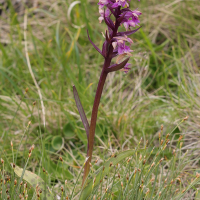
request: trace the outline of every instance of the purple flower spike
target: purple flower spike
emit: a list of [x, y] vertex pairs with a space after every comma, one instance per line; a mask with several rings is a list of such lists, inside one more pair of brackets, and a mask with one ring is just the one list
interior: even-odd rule
[[[142, 13], [140, 11], [136, 10], [133, 11], [129, 9], [129, 5], [126, 0], [99, 0], [98, 6], [100, 15], [99, 20], [100, 24], [104, 20], [105, 24], [107, 25], [107, 29], [105, 33], [105, 40], [103, 43], [102, 51], [93, 43], [88, 34], [88, 38], [94, 47], [104, 58], [104, 64], [102, 70], [97, 88], [94, 102], [93, 106], [91, 119], [89, 129], [88, 143], [87, 152], [87, 159], [85, 163], [83, 179], [82, 186], [84, 186], [88, 176], [90, 169], [90, 165], [92, 158], [94, 143], [95, 135], [95, 131], [97, 119], [98, 109], [103, 89], [107, 76], [109, 73], [121, 70], [127, 73], [130, 69], [128, 61], [131, 56], [131, 52], [130, 45], [134, 42], [127, 36], [136, 32], [139, 28], [135, 30], [132, 30], [129, 28], [134, 27], [140, 23], [139, 17]], [[87, 119], [83, 116], [82, 107], [80, 107], [80, 101], [76, 98], [78, 106], [82, 109], [80, 113], [83, 118], [83, 123], [85, 123]], [[125, 25], [126, 31], [122, 32], [117, 31], [121, 25]], [[116, 61], [115, 64], [112, 64], [112, 59], [116, 57]], [[88, 126], [84, 126], [88, 133]]]

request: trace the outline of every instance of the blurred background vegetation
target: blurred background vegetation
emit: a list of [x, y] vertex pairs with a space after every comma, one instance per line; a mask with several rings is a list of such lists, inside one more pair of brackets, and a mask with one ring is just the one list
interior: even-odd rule
[[[1, 156], [5, 151], [8, 161], [12, 162], [12, 156], [10, 142], [14, 144], [14, 155], [18, 151], [17, 165], [24, 166], [25, 154], [33, 143], [37, 147], [33, 154], [33, 159], [29, 161], [28, 170], [38, 172], [43, 166], [56, 178], [73, 179], [73, 173], [77, 172], [85, 160], [87, 139], [86, 135], [73, 98], [72, 85], [76, 86], [88, 119], [90, 119], [95, 93], [103, 62], [103, 58], [97, 53], [87, 39], [86, 31], [88, 28], [92, 41], [101, 48], [104, 40], [101, 32], [105, 32], [105, 23], [99, 24], [98, 19], [99, 15], [97, 1], [91, 0], [72, 1], [68, 0], [51, 0], [47, 1], [41, 0], [17, 1], [5, 0], [0, 5], [0, 134]], [[103, 93], [99, 110], [95, 142], [94, 158], [102, 159], [104, 155], [103, 150], [108, 147], [108, 155], [119, 150], [134, 149], [141, 137], [146, 141], [158, 135], [162, 123], [166, 135], [184, 116], [189, 116], [188, 120], [174, 131], [172, 135], [174, 142], [180, 135], [184, 136], [184, 150], [191, 150], [187, 156], [188, 168], [194, 170], [199, 168], [200, 142], [200, 15], [200, 0], [143, 0], [139, 1], [133, 0], [129, 4], [142, 12], [141, 21], [142, 28], [130, 37], [134, 42], [132, 46], [133, 56], [130, 60], [132, 65], [129, 73], [118, 72], [109, 74]], [[44, 105], [46, 126], [44, 127], [44, 113], [42, 109], [39, 93], [40, 91]], [[61, 154], [65, 162], [64, 168], [57, 160]], [[29, 64], [39, 87], [37, 88], [32, 76], [31, 77]], [[154, 140], [154, 145], [158, 145], [158, 140]], [[195, 157], [196, 159], [189, 162], [191, 157]], [[31, 121], [31, 125], [27, 128], [29, 121]], [[28, 55], [25, 48], [27, 44]]]

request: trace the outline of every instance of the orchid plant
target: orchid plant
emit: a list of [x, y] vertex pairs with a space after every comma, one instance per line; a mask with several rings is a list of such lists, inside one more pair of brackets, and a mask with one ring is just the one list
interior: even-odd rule
[[[142, 13], [136, 9], [132, 11], [129, 7], [127, 0], [99, 0], [99, 11], [100, 15], [99, 20], [100, 24], [104, 20], [107, 26], [107, 30], [105, 32], [105, 41], [101, 50], [92, 42], [88, 33], [88, 38], [91, 43], [96, 50], [102, 55], [104, 59], [104, 63], [100, 77], [93, 106], [90, 127], [88, 122], [76, 90], [75, 85], [73, 88], [74, 95], [77, 107], [87, 134], [88, 143], [87, 150], [87, 157], [84, 168], [84, 173], [83, 180], [82, 184], [84, 184], [90, 170], [90, 165], [92, 157], [94, 142], [95, 132], [97, 117], [98, 109], [103, 89], [108, 73], [120, 70], [126, 73], [130, 70], [130, 65], [128, 61], [131, 56], [131, 50], [130, 46], [133, 42], [128, 36], [136, 32], [140, 27], [132, 31], [130, 27], [134, 27], [140, 23], [139, 17]], [[125, 27], [126, 31], [122, 32], [118, 32], [118, 30], [121, 25]], [[116, 63], [111, 65], [111, 60], [116, 57]], [[114, 23], [111, 17], [114, 18]]]

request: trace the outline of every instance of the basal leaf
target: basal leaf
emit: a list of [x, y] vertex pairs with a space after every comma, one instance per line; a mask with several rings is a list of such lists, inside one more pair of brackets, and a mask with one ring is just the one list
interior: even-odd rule
[[62, 149], [62, 148], [64, 145], [64, 141], [62, 137], [60, 136], [54, 136], [51, 143], [53, 148], [56, 150], [58, 150]]
[[[23, 175], [23, 179], [26, 181], [36, 190], [36, 185], [38, 189], [42, 191], [42, 194], [44, 198], [45, 190], [45, 183], [43, 179], [37, 175], [27, 170], [26, 169], [24, 173], [23, 174], [24, 169], [17, 166], [15, 166], [14, 171], [17, 175], [18, 176], [21, 178]], [[53, 200], [54, 199], [53, 194], [49, 192], [47, 185], [46, 186], [46, 199], [51, 200]], [[41, 199], [43, 199], [42, 197]]]
[[74, 129], [74, 128], [71, 123], [68, 123], [64, 125], [63, 130], [64, 135], [66, 139], [71, 139], [75, 137], [76, 135]]

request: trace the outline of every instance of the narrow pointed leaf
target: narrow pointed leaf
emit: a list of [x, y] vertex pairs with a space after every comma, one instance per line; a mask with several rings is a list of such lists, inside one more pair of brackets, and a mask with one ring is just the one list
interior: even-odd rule
[[106, 29], [106, 35], [105, 33], [106, 39], [106, 41], [110, 44], [111, 44], [110, 39], [108, 35], [108, 33]]
[[125, 8], [121, 10], [122, 13], [125, 12], [129, 11], [132, 12], [129, 8]]
[[97, 51], [103, 56], [102, 52], [101, 51], [91, 40], [89, 36], [88, 29], [87, 32], [88, 38], [90, 42]]
[[113, 22], [109, 17], [105, 17], [105, 10], [104, 12], [104, 19], [107, 25], [113, 30], [115, 29], [115, 26]]
[[114, 64], [110, 66], [110, 67], [106, 69], [106, 72], [112, 72], [117, 71], [123, 68], [127, 63], [130, 57], [129, 57], [122, 62], [118, 64]]
[[[95, 173], [96, 175], [95, 174], [96, 179], [94, 185], [93, 184], [93, 180], [91, 180], [88, 184], [83, 190], [79, 199], [79, 200], [83, 200], [87, 199], [90, 194], [91, 194], [93, 189], [95, 189], [95, 187], [99, 185], [101, 179], [106, 176], [109, 172], [110, 168], [110, 164], [112, 161], [112, 166], [114, 166], [118, 163], [122, 162], [124, 159], [134, 154], [135, 150], [130, 150], [123, 152], [118, 155], [117, 156], [116, 158], [112, 158], [105, 163], [104, 166], [100, 167]], [[104, 171], [103, 169], [104, 167]]]
[[78, 94], [77, 90], [75, 86], [73, 86], [73, 91], [76, 104], [81, 118], [83, 124], [86, 131], [87, 136], [87, 140], [89, 137], [89, 124], [87, 119], [83, 108], [79, 97]]
[[120, 36], [127, 35], [127, 36], [132, 34], [139, 30], [142, 26], [140, 26], [140, 27], [136, 29], [131, 31], [119, 32], [115, 35]]
[[[43, 196], [42, 197], [45, 197], [45, 193], [46, 195], [46, 199], [51, 200], [55, 199], [53, 194], [49, 192], [48, 187], [45, 183], [45, 182], [42, 178], [35, 174], [27, 170], [24, 170], [24, 169], [17, 166], [15, 166], [14, 171], [21, 179], [22, 176], [25, 181], [27, 181], [36, 191], [36, 187], [37, 185], [37, 189], [42, 191], [42, 193], [39, 193]], [[46, 186], [46, 190], [45, 192], [45, 188]], [[44, 198], [40, 198], [42, 199]]]
[[104, 20], [108, 27], [110, 27], [113, 31], [115, 27], [113, 26], [114, 24], [112, 22], [112, 25], [108, 19], [110, 19], [104, 16]]

